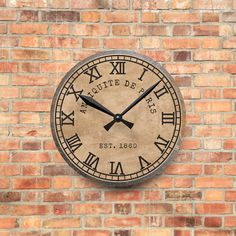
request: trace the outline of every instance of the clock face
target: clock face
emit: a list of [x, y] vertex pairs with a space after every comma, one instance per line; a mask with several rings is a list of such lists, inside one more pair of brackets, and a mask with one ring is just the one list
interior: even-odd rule
[[78, 64], [68, 72], [58, 87], [54, 96], [51, 113], [51, 125], [53, 137], [58, 149], [68, 164], [81, 174], [111, 185], [122, 186], [133, 184], [159, 173], [160, 169], [173, 157], [179, 147], [181, 131], [183, 127], [184, 107], [182, 98], [171, 77], [161, 66], [145, 56], [127, 51], [109, 51], [92, 56]]

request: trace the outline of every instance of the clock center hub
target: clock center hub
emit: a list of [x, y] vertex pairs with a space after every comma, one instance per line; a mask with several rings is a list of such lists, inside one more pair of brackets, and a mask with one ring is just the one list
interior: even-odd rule
[[122, 120], [122, 116], [120, 114], [116, 114], [114, 117], [114, 119], [116, 122], [120, 122]]

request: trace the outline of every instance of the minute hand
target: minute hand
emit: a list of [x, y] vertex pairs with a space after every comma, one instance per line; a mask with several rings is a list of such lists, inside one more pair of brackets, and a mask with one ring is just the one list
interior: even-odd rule
[[153, 85], [149, 88], [139, 97], [124, 110], [121, 114], [122, 117], [124, 115], [137, 104], [144, 98], [149, 94], [150, 94], [155, 87], [161, 82], [159, 81]]

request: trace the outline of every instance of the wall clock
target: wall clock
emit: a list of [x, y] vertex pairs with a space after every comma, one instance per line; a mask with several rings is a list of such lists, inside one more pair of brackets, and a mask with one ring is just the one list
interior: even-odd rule
[[51, 127], [54, 140], [59, 151], [67, 163], [77, 171], [83, 175], [113, 186], [129, 186], [160, 173], [163, 166], [176, 154], [180, 143], [184, 117], [184, 105], [182, 97], [172, 78], [164, 68], [148, 57], [129, 51], [115, 50], [97, 54], [86, 59], [74, 66], [65, 76], [57, 88], [53, 99], [51, 111]]

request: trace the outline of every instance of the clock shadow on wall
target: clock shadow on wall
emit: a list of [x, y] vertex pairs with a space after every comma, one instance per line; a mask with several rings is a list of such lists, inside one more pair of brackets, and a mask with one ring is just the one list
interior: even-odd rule
[[117, 187], [131, 186], [161, 173], [161, 169], [175, 156], [179, 148], [184, 122], [185, 112], [183, 99], [179, 90], [169, 73], [157, 63], [149, 58], [131, 51], [113, 50], [91, 56], [74, 66], [65, 76], [57, 88], [51, 105], [51, 128], [54, 141], [60, 153], [69, 165], [82, 175], [110, 186]]

